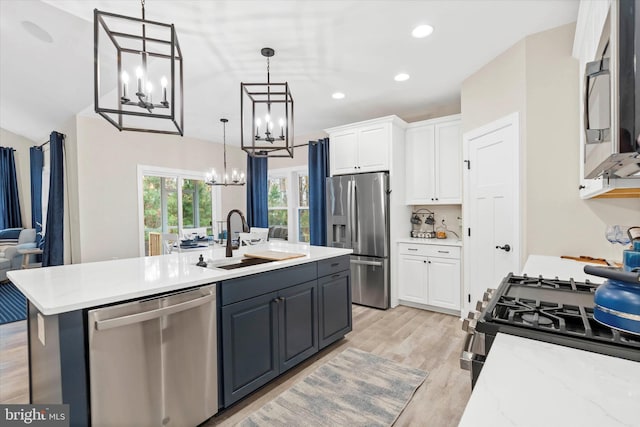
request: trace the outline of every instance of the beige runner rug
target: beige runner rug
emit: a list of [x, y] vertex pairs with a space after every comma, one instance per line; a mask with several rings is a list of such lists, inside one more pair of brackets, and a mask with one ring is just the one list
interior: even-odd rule
[[406, 406], [418, 387], [422, 384], [428, 375], [426, 371], [415, 369], [364, 351], [351, 348], [344, 351], [283, 393], [237, 424], [242, 427], [257, 426], [391, 426]]

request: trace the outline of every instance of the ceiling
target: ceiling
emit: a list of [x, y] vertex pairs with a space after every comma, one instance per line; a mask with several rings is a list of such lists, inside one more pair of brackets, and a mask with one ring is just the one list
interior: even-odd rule
[[[459, 111], [461, 82], [514, 43], [528, 35], [576, 21], [579, 0], [429, 0], [425, 1], [319, 0], [248, 1], [240, 0], [145, 0], [146, 19], [175, 24], [184, 57], [185, 89], [185, 135], [211, 141], [222, 141], [221, 117], [228, 117], [227, 142], [239, 146], [240, 82], [261, 82], [266, 80], [266, 62], [259, 52], [262, 47], [273, 47], [277, 53], [271, 60], [271, 81], [288, 81], [295, 101], [295, 135], [307, 135], [329, 127], [391, 114], [395, 114], [410, 122], [443, 111]], [[135, 0], [1, 0], [0, 5], [0, 127], [35, 141], [46, 140], [49, 133], [78, 113], [93, 115], [93, 9], [140, 17], [140, 2]], [[431, 24], [435, 29], [431, 36], [419, 40], [411, 36], [412, 29], [418, 24]], [[30, 21], [47, 32], [36, 37], [29, 31], [23, 21]], [[408, 73], [412, 78], [404, 82], [396, 82], [393, 77], [400, 72]], [[331, 99], [336, 90], [347, 94], [343, 100]]]

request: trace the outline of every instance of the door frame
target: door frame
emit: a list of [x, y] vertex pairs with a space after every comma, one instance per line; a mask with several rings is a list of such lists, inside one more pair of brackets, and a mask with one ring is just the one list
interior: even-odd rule
[[[522, 177], [525, 172], [523, 159], [521, 155], [521, 141], [519, 115], [517, 111], [506, 116], [467, 132], [463, 133], [463, 150], [465, 161], [469, 160], [471, 144], [476, 139], [509, 126], [513, 127], [514, 137], [516, 143], [512, 153], [514, 157], [512, 161], [517, 162], [518, 168], [515, 176], [513, 202], [512, 207], [516, 213], [513, 224], [513, 234], [516, 241], [513, 245], [518, 248], [516, 259], [517, 270], [513, 274], [520, 274], [523, 260], [525, 236], [522, 226], [523, 222], [522, 217], [524, 210], [521, 203], [524, 199], [521, 195], [523, 182]], [[471, 293], [470, 260], [471, 256], [468, 232], [464, 232], [470, 227], [469, 219], [471, 214], [470, 209], [471, 204], [469, 187], [469, 168], [463, 168], [463, 203], [462, 208], [463, 224], [463, 275], [464, 291], [462, 296], [463, 304], [462, 316], [466, 312], [475, 310], [475, 301], [469, 301], [468, 297]], [[491, 285], [497, 287], [499, 283]]]

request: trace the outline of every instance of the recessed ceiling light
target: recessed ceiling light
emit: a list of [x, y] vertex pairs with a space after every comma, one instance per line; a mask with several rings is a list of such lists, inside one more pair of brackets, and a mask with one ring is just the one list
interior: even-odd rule
[[30, 34], [41, 41], [48, 43], [53, 43], [53, 38], [48, 32], [38, 25], [30, 21], [22, 21], [21, 23], [24, 29]]
[[341, 99], [345, 98], [345, 94], [341, 92], [336, 92], [332, 94], [332, 98], [335, 99]]
[[416, 27], [415, 27], [412, 32], [412, 36], [415, 38], [424, 38], [432, 34], [433, 30], [434, 30], [432, 26], [428, 25], [420, 25]]
[[398, 73], [394, 78], [394, 80], [400, 82], [408, 80], [410, 77], [408, 74], [404, 73]]

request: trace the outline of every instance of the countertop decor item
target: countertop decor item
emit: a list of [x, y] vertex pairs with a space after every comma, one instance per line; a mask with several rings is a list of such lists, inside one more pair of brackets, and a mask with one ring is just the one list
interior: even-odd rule
[[229, 120], [225, 118], [221, 118], [220, 120], [223, 124], [223, 172], [222, 176], [218, 176], [214, 168], [212, 168], [211, 172], [206, 174], [205, 182], [207, 185], [218, 186], [241, 186], [245, 185], [245, 173], [235, 168], [232, 169], [230, 177], [227, 172], [226, 147], [226, 124]]
[[316, 426], [359, 425], [392, 426], [417, 390], [429, 374], [425, 371], [407, 366], [358, 349], [348, 348], [323, 365], [289, 389], [240, 422], [238, 426], [275, 425], [305, 425]]
[[[289, 157], [293, 158], [294, 154], [293, 140], [294, 136], [294, 104], [288, 83], [273, 83], [270, 79], [270, 58], [275, 55], [275, 50], [266, 46], [261, 51], [262, 56], [267, 57], [267, 83], [241, 83], [241, 99], [240, 103], [241, 109], [241, 148], [251, 156], [258, 157]], [[277, 119], [277, 129], [273, 122]]]
[[[179, 135], [183, 136], [184, 127], [183, 94], [183, 58], [174, 25], [147, 20], [145, 14], [145, 0], [141, 0], [142, 18], [138, 18], [105, 12], [94, 9], [94, 93], [95, 111], [121, 131], [135, 131]], [[117, 82], [108, 81], [106, 76], [116, 76]], [[135, 74], [135, 81], [130, 82], [130, 73]]]

